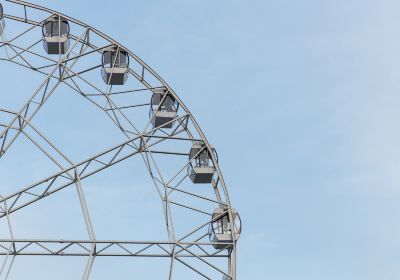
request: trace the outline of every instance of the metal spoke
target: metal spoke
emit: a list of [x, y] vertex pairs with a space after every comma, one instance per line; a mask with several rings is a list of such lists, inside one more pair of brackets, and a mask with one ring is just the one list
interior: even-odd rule
[[[206, 242], [182, 242], [160, 241], [144, 241], [122, 240], [97, 240], [94, 242], [91, 240], [55, 240], [45, 239], [41, 240], [37, 239], [0, 239], [0, 257], [5, 255], [16, 256], [83, 256], [108, 257], [112, 256], [127, 257], [135, 256], [140, 257], [152, 256], [170, 258], [174, 256], [174, 253], [166, 250], [163, 246], [168, 245], [177, 246], [186, 248], [190, 245], [197, 245], [211, 247], [214, 243]], [[186, 249], [184, 253], [175, 253], [175, 258], [210, 258], [214, 257], [223, 258], [228, 255], [222, 254], [215, 256], [211, 256], [208, 254], [194, 254]], [[4, 249], [11, 244], [15, 244], [15, 248], [10, 251]], [[93, 243], [97, 246], [94, 253], [91, 252], [90, 247]], [[161, 249], [156, 252], [149, 250], [155, 246]]]

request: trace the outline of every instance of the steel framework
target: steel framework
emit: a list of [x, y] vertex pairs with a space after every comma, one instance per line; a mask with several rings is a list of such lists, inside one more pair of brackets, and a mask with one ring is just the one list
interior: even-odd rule
[[[163, 257], [171, 259], [168, 279], [173, 279], [175, 262], [184, 265], [201, 278], [212, 279], [204, 270], [185, 260], [192, 258], [218, 273], [220, 279], [236, 279], [236, 244], [238, 231], [230, 231], [232, 242], [226, 242], [223, 248], [216, 249], [216, 242], [209, 239], [209, 225], [221, 217], [213, 217], [213, 210], [218, 207], [226, 209], [231, 228], [236, 228], [228, 192], [215, 153], [210, 153], [210, 158], [215, 168], [215, 173], [210, 184], [211, 196], [206, 196], [195, 188], [188, 190], [183, 187], [189, 183], [187, 169], [190, 164], [188, 145], [201, 142], [206, 150], [213, 150], [195, 119], [182, 101], [170, 86], [153, 70], [131, 51], [118, 42], [92, 27], [78, 20], [53, 10], [23, 1], [9, 0], [8, 4], [15, 7], [21, 7], [20, 12], [10, 13], [4, 8], [5, 27], [1, 37], [0, 48], [5, 50], [5, 55], [0, 60], [13, 63], [25, 69], [34, 71], [42, 75], [44, 79], [22, 108], [16, 111], [0, 107], [0, 160], [19, 137], [23, 136], [38, 148], [45, 156], [58, 166], [59, 171], [7, 195], [0, 189], [0, 220], [5, 218], [8, 228], [10, 239], [0, 239], [0, 256], [4, 256], [4, 262], [0, 266], [0, 278], [8, 279], [14, 260], [18, 256], [87, 256], [88, 260], [82, 279], [89, 279], [95, 257]], [[168, 240], [158, 241], [98, 240], [92, 224], [82, 184], [85, 179], [95, 175], [134, 156], [141, 157], [161, 200]], [[35, 116], [57, 90], [61, 83], [100, 110], [119, 128], [127, 140], [76, 163], [32, 123]], [[53, 194], [75, 185], [88, 235], [88, 240], [15, 239], [13, 233], [12, 214], [44, 199], [49, 199]], [[135, 87], [128, 85], [118, 86], [108, 85], [105, 91], [90, 74], [102, 67], [101, 63], [93, 65], [86, 62], [86, 58], [100, 57], [103, 51], [111, 47], [126, 51], [130, 60], [128, 78], [137, 82]], [[67, 20], [71, 26], [70, 46], [63, 54], [52, 56], [39, 51], [37, 47], [42, 43], [42, 37], [32, 41], [31, 34], [42, 28], [45, 20], [55, 16]], [[149, 101], [152, 94], [161, 89], [170, 94], [179, 105], [176, 116], [172, 119], [158, 126], [152, 126], [151, 121], [154, 116], [154, 111], [143, 124], [131, 118], [127, 111], [151, 106], [150, 102], [137, 101], [136, 97], [140, 95]], [[176, 234], [172, 208], [179, 208], [204, 215], [204, 223], [192, 224], [192, 230], [181, 234]], [[171, 162], [176, 157], [186, 158], [185, 164], [178, 166], [173, 176], [166, 176], [155, 155], [171, 156]], [[192, 205], [173, 197], [177, 193], [198, 202]], [[10, 36], [15, 23], [25, 26], [23, 30]], [[224, 267], [216, 265], [212, 259], [226, 259]], [[118, 102], [117, 97], [122, 95], [126, 97], [123, 102]], [[8, 121], [3, 121], [1, 115], [7, 115]]]

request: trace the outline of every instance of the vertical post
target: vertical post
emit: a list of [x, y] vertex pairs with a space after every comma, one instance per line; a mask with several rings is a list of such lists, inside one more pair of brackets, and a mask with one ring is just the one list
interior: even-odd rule
[[236, 274], [236, 257], [236, 241], [234, 241], [233, 249], [232, 250], [230, 260], [231, 270], [232, 280], [236, 280], [237, 279]]

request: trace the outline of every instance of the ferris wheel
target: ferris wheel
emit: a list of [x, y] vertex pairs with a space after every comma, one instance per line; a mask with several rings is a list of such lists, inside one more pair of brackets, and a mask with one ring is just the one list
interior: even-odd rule
[[[0, 60], [16, 66], [14, 83], [25, 83], [19, 79], [21, 71], [34, 72], [39, 84], [19, 108], [11, 108], [0, 102], [0, 162], [7, 163], [9, 154], [15, 144], [23, 138], [47, 160], [54, 164], [56, 171], [26, 185], [7, 186], [0, 180], [0, 245], [0, 279], [13, 279], [13, 265], [19, 258], [52, 257], [85, 258], [85, 264], [81, 279], [90, 279], [95, 264], [99, 258], [126, 258], [133, 262], [140, 257], [157, 262], [161, 259], [169, 260], [164, 279], [180, 279], [179, 269], [185, 268], [184, 279], [236, 279], [236, 245], [241, 232], [241, 221], [238, 213], [231, 205], [227, 188], [218, 164], [218, 156], [216, 150], [207, 140], [200, 127], [189, 110], [175, 92], [157, 73], [126, 47], [98, 30], [78, 20], [56, 11], [20, 0], [9, 0], [4, 7], [0, 3]], [[131, 240], [99, 239], [96, 235], [96, 224], [92, 222], [93, 211], [87, 202], [85, 182], [103, 173], [112, 174], [114, 167], [128, 162], [133, 158], [139, 158], [145, 172], [136, 172], [135, 176], [148, 178], [159, 199], [160, 211], [166, 236], [165, 240], [135, 240], [135, 231], [130, 232]], [[99, 150], [88, 157], [76, 159], [53, 140], [53, 136], [45, 133], [35, 119], [46, 108], [55, 104], [50, 102], [62, 87], [101, 114], [105, 118], [90, 120], [94, 123], [103, 121], [111, 124], [121, 137], [122, 142], [109, 144], [104, 134], [105, 149]], [[87, 235], [87, 240], [68, 239], [68, 235], [58, 239], [19, 238], [14, 230], [14, 216], [20, 213], [29, 213], [31, 208], [53, 198], [72, 188], [76, 192]], [[140, 279], [151, 279], [145, 275], [140, 275]], [[0, 95], [15, 94], [7, 91]], [[0, 78], [2, 84], [10, 82]], [[38, 276], [30, 274], [33, 280]], [[95, 193], [97, 187], [91, 187]], [[2, 62], [2, 67], [9, 65]], [[58, 116], [47, 116], [54, 119]]]

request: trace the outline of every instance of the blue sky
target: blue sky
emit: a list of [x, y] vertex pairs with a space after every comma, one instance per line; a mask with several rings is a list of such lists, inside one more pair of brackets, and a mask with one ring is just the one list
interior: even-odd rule
[[[228, 185], [232, 202], [241, 214], [244, 225], [238, 251], [238, 279], [317, 280], [392, 280], [399, 279], [400, 243], [400, 206], [399, 175], [400, 157], [398, 123], [400, 119], [400, 59], [399, 3], [395, 1], [287, 1], [244, 0], [200, 1], [127, 1], [72, 0], [68, 1], [35, 1], [40, 4], [63, 12], [90, 24], [124, 44], [151, 66], [172, 86], [193, 113], [219, 154], [221, 166]], [[143, 198], [136, 203], [149, 203]]]

